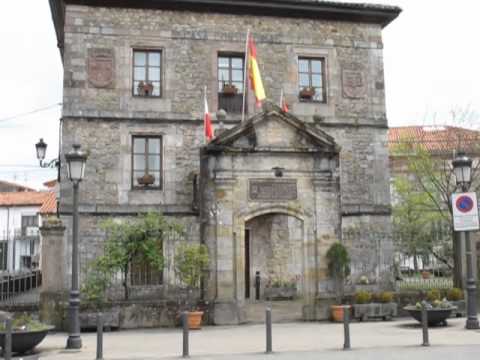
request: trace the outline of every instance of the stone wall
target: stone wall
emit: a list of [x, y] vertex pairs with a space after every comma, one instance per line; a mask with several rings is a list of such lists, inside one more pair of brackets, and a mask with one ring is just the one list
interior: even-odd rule
[[[303, 173], [306, 164], [309, 170], [321, 167], [320, 160], [299, 160], [298, 156], [286, 156], [280, 160], [282, 166], [291, 169], [289, 176], [298, 176], [303, 192], [299, 198], [304, 201], [301, 209], [316, 219], [316, 227], [310, 226], [304, 236], [308, 244], [307, 267], [324, 283], [328, 276], [324, 254], [330, 244], [341, 238], [342, 230], [350, 222], [376, 222], [389, 231], [389, 186], [381, 29], [380, 25], [306, 19], [242, 16], [223, 14], [112, 8], [94, 8], [67, 4], [65, 24], [64, 72], [64, 88], [61, 156], [69, 151], [73, 143], [78, 142], [89, 155], [85, 178], [80, 187], [80, 231], [82, 268], [101, 251], [104, 235], [99, 228], [99, 222], [107, 216], [131, 216], [137, 213], [154, 210], [183, 221], [187, 226], [190, 241], [200, 241], [200, 219], [193, 206], [193, 177], [200, 172], [199, 149], [204, 144], [203, 129], [203, 87], [208, 85], [208, 99], [212, 113], [217, 110], [217, 57], [219, 52], [244, 52], [246, 28], [250, 28], [256, 40], [259, 64], [268, 98], [277, 100], [282, 88], [293, 115], [308, 123], [315, 124], [333, 136], [342, 149], [340, 153], [340, 172], [334, 174], [335, 180], [313, 179]], [[132, 136], [136, 134], [161, 135], [163, 140], [163, 190], [132, 190], [131, 169]], [[136, 49], [158, 49], [162, 51], [163, 81], [161, 98], [141, 98], [132, 96], [132, 53]], [[324, 57], [326, 64], [327, 103], [305, 103], [298, 100], [298, 56]], [[97, 87], [89, 80], [88, 59], [97, 50], [110, 54], [113, 78], [109, 86]], [[225, 201], [236, 201], [247, 192], [245, 172], [232, 190], [233, 182], [216, 179], [215, 197], [224, 197]], [[234, 242], [238, 214], [227, 208], [222, 208], [224, 221], [216, 236], [226, 240], [225, 247]], [[60, 209], [69, 235], [72, 191], [69, 181], [61, 181]], [[251, 158], [236, 157], [234, 166], [270, 169], [279, 163], [278, 156], [262, 156], [255, 165], [250, 163]], [[219, 269], [219, 282], [232, 287], [232, 274], [222, 279], [222, 259], [214, 259], [212, 267]], [[370, 247], [371, 239], [364, 233], [349, 246], [353, 249]], [[224, 122], [227, 128], [239, 123], [240, 114], [227, 114]], [[251, 91], [248, 96], [248, 117], [257, 112]], [[294, 212], [300, 209], [298, 205], [285, 202], [282, 206]], [[336, 176], [340, 177], [341, 207], [338, 202]], [[342, 226], [337, 216], [340, 211], [347, 217]], [[272, 128], [267, 137], [281, 141]], [[319, 285], [310, 283], [308, 291], [314, 293]], [[313, 206], [312, 191], [320, 206]], [[62, 180], [67, 175], [62, 165]], [[362, 252], [354, 250], [354, 256], [360, 256]], [[372, 265], [368, 270], [375, 272], [376, 266]], [[214, 126], [219, 126], [214, 113]], [[228, 172], [216, 174], [228, 177]], [[333, 206], [324, 211], [326, 204]]]

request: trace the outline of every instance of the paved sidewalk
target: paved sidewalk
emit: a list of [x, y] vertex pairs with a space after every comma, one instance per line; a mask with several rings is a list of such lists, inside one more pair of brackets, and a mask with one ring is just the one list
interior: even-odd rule
[[[270, 359], [274, 357], [280, 360], [296, 359], [300, 358], [305, 359], [392, 359], [466, 359], [475, 355], [480, 356], [480, 331], [464, 330], [465, 319], [450, 319], [448, 327], [430, 328], [430, 342], [432, 346], [427, 348], [419, 346], [422, 340], [421, 328], [412, 320], [385, 322], [353, 323], [351, 327], [351, 339], [353, 351], [343, 351], [343, 325], [330, 323], [295, 323], [273, 324], [273, 355], [262, 354], [265, 348], [265, 329], [263, 325], [247, 325], [231, 327], [206, 327], [202, 330], [190, 332], [190, 356], [199, 359], [234, 359], [243, 360]], [[128, 360], [173, 359], [181, 356], [182, 342], [181, 329], [153, 329], [143, 330], [121, 331], [106, 333], [104, 339], [104, 359], [109, 360]], [[79, 353], [63, 350], [66, 340], [66, 333], [49, 335], [38, 348], [41, 358], [69, 360], [95, 360], [96, 333], [82, 334], [83, 348]]]

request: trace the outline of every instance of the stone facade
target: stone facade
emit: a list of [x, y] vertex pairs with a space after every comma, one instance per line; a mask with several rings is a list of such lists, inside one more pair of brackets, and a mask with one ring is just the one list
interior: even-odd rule
[[[312, 308], [320, 292], [328, 293], [330, 288], [324, 255], [330, 244], [341, 239], [346, 229], [355, 226], [359, 235], [350, 243], [357, 276], [366, 275], [379, 281], [387, 273], [391, 254], [390, 236], [378, 240], [375, 257], [370, 251], [372, 239], [365, 232], [374, 225], [389, 235], [390, 228], [389, 180], [381, 29], [401, 11], [397, 8], [383, 9], [389, 16], [365, 22], [332, 17], [328, 19], [296, 16], [241, 16], [228, 12], [158, 9], [73, 5], [67, 2], [63, 18], [54, 17], [64, 62], [64, 89], [61, 156], [70, 150], [73, 143], [80, 143], [89, 155], [85, 176], [80, 188], [80, 248], [82, 269], [101, 252], [104, 236], [98, 223], [106, 217], [125, 217], [148, 211], [159, 211], [185, 224], [189, 241], [202, 241], [209, 246], [213, 260], [206, 292], [208, 299], [217, 303], [216, 309], [229, 311], [230, 321], [222, 321], [219, 314], [217, 324], [242, 321], [244, 256], [245, 226], [262, 227], [259, 216], [267, 216], [277, 227], [277, 241], [297, 240], [291, 255], [278, 254], [270, 260], [283, 259], [302, 281], [301, 289], [306, 305]], [[203, 136], [203, 89], [207, 84], [210, 108], [214, 113], [218, 107], [217, 86], [217, 57], [219, 53], [244, 53], [246, 31], [249, 27], [255, 39], [260, 67], [268, 98], [278, 99], [282, 88], [291, 111], [288, 116], [272, 105], [258, 112], [251, 91], [247, 97], [247, 118], [253, 119], [256, 145], [248, 151], [253, 134], [240, 123], [241, 115], [230, 113], [221, 119], [227, 131], [206, 147]], [[132, 135], [162, 136], [162, 190], [140, 190], [132, 188]], [[162, 97], [143, 98], [132, 95], [133, 49], [159, 49], [162, 53]], [[325, 64], [326, 103], [300, 102], [298, 96], [298, 56], [323, 57]], [[283, 167], [285, 180], [296, 181], [296, 198], [252, 200], [252, 179], [278, 181], [272, 167]], [[67, 229], [67, 249], [71, 243], [70, 234], [72, 190], [69, 181], [61, 181], [60, 212]], [[196, 204], [195, 176], [200, 176], [200, 204]], [[368, 19], [367, 9], [353, 8], [359, 15], [354, 19]], [[219, 126], [220, 117], [213, 114], [214, 126]], [[365, 253], [369, 253], [367, 266], [362, 265]], [[241, 151], [234, 155], [227, 146]], [[232, 132], [239, 135], [235, 139], [227, 137]], [[261, 271], [270, 271], [257, 262]], [[67, 170], [62, 166], [62, 180]]]

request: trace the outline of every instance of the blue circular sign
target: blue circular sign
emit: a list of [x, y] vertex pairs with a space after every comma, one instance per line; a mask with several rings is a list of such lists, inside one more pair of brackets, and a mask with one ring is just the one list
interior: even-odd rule
[[474, 203], [472, 198], [468, 196], [464, 195], [458, 197], [456, 201], [455, 205], [459, 212], [466, 213], [472, 210], [473, 208]]

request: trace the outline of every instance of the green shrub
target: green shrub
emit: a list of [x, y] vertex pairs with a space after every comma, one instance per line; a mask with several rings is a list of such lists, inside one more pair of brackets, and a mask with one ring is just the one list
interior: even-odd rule
[[447, 300], [452, 301], [456, 301], [463, 300], [464, 296], [464, 294], [462, 290], [458, 288], [452, 288], [447, 291]]
[[372, 299], [372, 295], [370, 292], [362, 290], [355, 293], [355, 303], [358, 304], [366, 304], [370, 303]]
[[441, 295], [439, 290], [437, 289], [432, 289], [426, 293], [426, 300], [432, 303], [436, 300], [441, 300]]
[[383, 292], [382, 292], [377, 295], [377, 301], [379, 301], [381, 303], [388, 303], [393, 302], [394, 296], [395, 295], [391, 292], [385, 291]]

